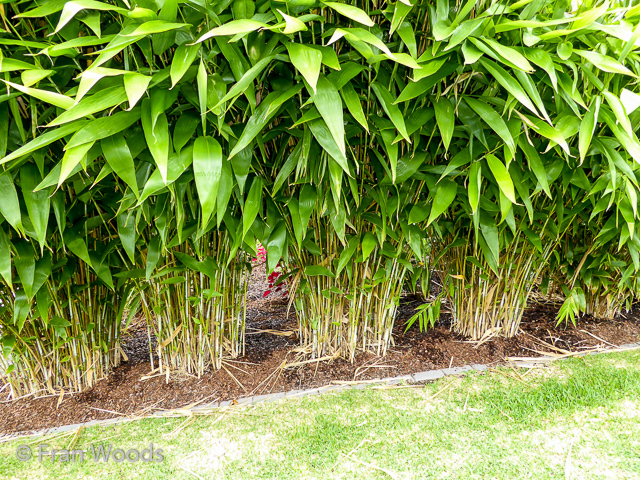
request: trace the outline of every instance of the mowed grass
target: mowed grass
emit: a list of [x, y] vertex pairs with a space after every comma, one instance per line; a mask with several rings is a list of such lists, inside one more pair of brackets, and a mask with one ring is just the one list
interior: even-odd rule
[[[237, 409], [204, 417], [151, 419], [104, 427], [85, 428], [76, 439], [74, 435], [16, 440], [0, 444], [0, 475], [4, 478], [35, 479], [39, 478], [244, 479], [321, 479], [528, 478], [609, 478], [640, 479], [640, 351], [630, 351], [562, 360], [543, 368], [528, 370], [504, 368], [486, 373], [446, 379], [416, 388], [356, 390]], [[163, 450], [163, 463], [95, 463], [90, 456], [83, 462], [53, 463], [47, 456], [42, 464], [35, 458], [23, 463], [16, 459], [15, 449], [26, 442], [35, 453], [38, 443], [48, 443], [54, 448], [85, 448], [102, 443], [118, 448], [143, 450], [151, 443]]]

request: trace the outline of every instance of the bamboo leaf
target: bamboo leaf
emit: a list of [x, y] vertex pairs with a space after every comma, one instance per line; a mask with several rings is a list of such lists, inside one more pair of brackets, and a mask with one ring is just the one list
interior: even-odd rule
[[515, 143], [511, 134], [506, 124], [502, 118], [492, 107], [485, 103], [470, 97], [465, 99], [467, 103], [482, 119], [486, 124], [502, 138], [509, 149], [513, 152], [515, 151]]
[[3, 164], [31, 153], [39, 149], [49, 145], [62, 138], [77, 131], [85, 125], [87, 124], [88, 120], [79, 120], [56, 129], [50, 130], [39, 135], [30, 142], [11, 153], [0, 160], [0, 164]]
[[334, 140], [337, 145], [342, 157], [346, 157], [346, 152], [344, 132], [343, 110], [341, 97], [333, 83], [324, 76], [318, 78], [316, 91], [311, 90], [311, 96], [315, 105], [326, 124]]
[[594, 51], [574, 50], [574, 53], [576, 53], [591, 63], [599, 69], [605, 72], [632, 76], [636, 76], [632, 71], [612, 58]]
[[446, 98], [440, 98], [438, 101], [433, 103], [438, 127], [441, 133], [444, 146], [447, 151], [448, 149], [453, 135], [455, 120], [455, 115], [453, 106], [450, 100]]
[[481, 188], [482, 178], [482, 171], [480, 162], [474, 162], [471, 166], [468, 177], [468, 198], [472, 213], [473, 215], [477, 212], [480, 201]]
[[120, 104], [127, 100], [126, 93], [123, 86], [116, 86], [108, 88], [90, 96], [82, 99], [79, 103], [74, 105], [47, 125], [50, 127], [61, 125], [99, 112]]
[[20, 180], [23, 196], [29, 217], [36, 235], [39, 244], [42, 252], [44, 246], [46, 237], [50, 208], [50, 192], [43, 190], [34, 193], [34, 191], [42, 179], [41, 175], [35, 164], [29, 163], [21, 167], [20, 172]]
[[367, 13], [357, 7], [347, 4], [335, 2], [323, 2], [323, 3], [339, 13], [344, 16], [354, 21], [362, 24], [369, 27], [373, 27], [375, 24], [367, 14]]
[[592, 137], [595, 130], [600, 104], [600, 97], [596, 97], [592, 102], [588, 111], [585, 115], [580, 125], [579, 136], [579, 150], [581, 163], [584, 161], [591, 142]]
[[13, 179], [9, 172], [5, 172], [0, 175], [0, 198], [3, 198], [0, 202], [0, 212], [4, 218], [8, 221], [11, 226], [19, 232], [22, 232], [23, 228], [22, 225], [20, 208], [17, 194]]
[[222, 172], [222, 148], [218, 141], [211, 137], [198, 137], [194, 143], [193, 154], [193, 165], [195, 181], [198, 194], [202, 208], [202, 225], [206, 225], [210, 219], [215, 209]]
[[311, 87], [314, 94], [317, 93], [316, 89], [321, 67], [323, 55], [320, 51], [302, 44], [301, 44], [291, 42], [286, 44], [286, 45], [291, 61], [296, 68], [300, 72]]
[[263, 182], [260, 177], [254, 177], [253, 181], [246, 200], [243, 211], [243, 237], [245, 236], [253, 224], [258, 214], [262, 209], [262, 194]]
[[504, 164], [498, 158], [491, 154], [487, 154], [485, 157], [487, 161], [489, 168], [497, 181], [501, 191], [511, 203], [516, 204], [516, 202], [513, 182]]
[[268, 27], [268, 25], [262, 22], [246, 19], [235, 20], [213, 29], [199, 38], [196, 43], [200, 43], [212, 37], [234, 35], [247, 33]]
[[133, 109], [138, 102], [147, 91], [148, 86], [152, 78], [138, 73], [129, 73], [124, 75], [124, 86], [127, 99], [129, 103], [129, 110]]
[[172, 84], [171, 89], [178, 83], [195, 60], [200, 49], [200, 45], [192, 45], [182, 44], [176, 48], [171, 65], [170, 75]]
[[347, 82], [340, 90], [340, 93], [350, 113], [359, 124], [363, 126], [366, 131], [369, 132], [368, 124], [362, 106], [361, 102], [351, 82]]
[[433, 202], [427, 223], [427, 227], [436, 219], [446, 211], [456, 198], [457, 190], [457, 184], [453, 181], [445, 178], [439, 183], [436, 191], [433, 197]]
[[412, 143], [407, 132], [404, 117], [397, 106], [395, 105], [392, 97], [388, 89], [375, 81], [371, 86], [382, 106], [385, 112], [403, 138], [409, 143]]
[[145, 99], [142, 104], [142, 125], [147, 145], [155, 161], [164, 182], [167, 183], [168, 160], [169, 154], [170, 143], [167, 117], [165, 113], [159, 113], [154, 127], [152, 119], [152, 109], [151, 100]]
[[101, 140], [100, 144], [103, 154], [107, 162], [113, 170], [132, 190], [137, 197], [139, 196], [134, 161], [128, 145], [123, 136], [119, 134], [116, 134]]
[[70, 109], [74, 103], [73, 99], [57, 93], [44, 90], [27, 87], [3, 80], [3, 82], [21, 92], [43, 101], [64, 109]]

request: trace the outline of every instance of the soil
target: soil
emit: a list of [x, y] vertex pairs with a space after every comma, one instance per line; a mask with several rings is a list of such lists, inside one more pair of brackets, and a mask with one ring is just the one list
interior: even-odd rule
[[[500, 363], [510, 356], [535, 357], [552, 348], [543, 346], [540, 341], [568, 351], [640, 342], [640, 308], [611, 321], [598, 321], [588, 317], [581, 318], [576, 325], [556, 326], [557, 305], [535, 304], [526, 311], [521, 326], [521, 333], [513, 338], [494, 338], [478, 346], [451, 331], [448, 314], [444, 313], [435, 328], [422, 333], [416, 324], [405, 333], [405, 324], [421, 301], [410, 295], [403, 297], [395, 324], [394, 340], [385, 357], [363, 352], [357, 355], [353, 363], [343, 359], [309, 363], [281, 370], [283, 362], [295, 362], [298, 358], [293, 350], [299, 346], [294, 310], [288, 311], [288, 302], [284, 289], [264, 296], [268, 288], [263, 265], [253, 271], [248, 294], [246, 348], [244, 356], [225, 362], [223, 368], [198, 378], [187, 374], [167, 381], [166, 376], [151, 372], [149, 341], [145, 322], [130, 324], [122, 345], [128, 359], [109, 376], [82, 393], [0, 401], [0, 434], [26, 432], [63, 425], [122, 416], [138, 416], [156, 411], [178, 408], [193, 404], [236, 399], [244, 396], [316, 387], [328, 384], [335, 380], [367, 380], [453, 366]], [[274, 331], [288, 334], [277, 336]]]

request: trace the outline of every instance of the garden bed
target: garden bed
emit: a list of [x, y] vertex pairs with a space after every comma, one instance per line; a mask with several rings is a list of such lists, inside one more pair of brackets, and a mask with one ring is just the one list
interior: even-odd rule
[[295, 314], [281, 294], [262, 297], [267, 288], [263, 269], [258, 268], [254, 272], [248, 295], [246, 351], [244, 356], [223, 363], [223, 368], [199, 378], [187, 375], [173, 376], [168, 383], [165, 376], [152, 371], [145, 324], [134, 324], [125, 335], [124, 348], [129, 360], [115, 370], [112, 375], [80, 394], [34, 398], [30, 397], [0, 403], [0, 434], [24, 432], [63, 425], [124, 416], [137, 416], [168, 409], [174, 409], [193, 404], [235, 399], [240, 397], [328, 385], [333, 381], [358, 381], [413, 373], [426, 370], [475, 364], [492, 364], [504, 362], [506, 357], [530, 357], [549, 352], [578, 351], [599, 346], [614, 346], [640, 341], [640, 310], [635, 310], [612, 321], [598, 321], [586, 316], [575, 325], [556, 327], [557, 306], [537, 304], [527, 309], [520, 334], [513, 338], [493, 338], [478, 346], [478, 342], [469, 342], [449, 329], [447, 313], [443, 314], [438, 326], [426, 332], [420, 332], [416, 325], [405, 333], [405, 324], [421, 301], [410, 295], [403, 297], [395, 324], [393, 344], [384, 358], [365, 352], [358, 354], [353, 364], [341, 358], [298, 364], [303, 358], [294, 351], [298, 346]]

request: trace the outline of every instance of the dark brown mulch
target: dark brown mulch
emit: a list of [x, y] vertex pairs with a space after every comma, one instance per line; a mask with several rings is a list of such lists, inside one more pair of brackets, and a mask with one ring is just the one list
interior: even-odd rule
[[343, 359], [307, 364], [282, 371], [280, 367], [284, 360], [291, 362], [296, 356], [290, 351], [298, 345], [296, 335], [279, 336], [268, 333], [249, 334], [256, 330], [296, 331], [296, 320], [292, 310], [287, 316], [287, 300], [282, 298], [261, 297], [264, 290], [264, 270], [253, 273], [248, 305], [246, 355], [226, 364], [226, 369], [211, 372], [201, 378], [189, 377], [171, 380], [167, 385], [164, 375], [139, 381], [152, 370], [148, 358], [149, 347], [144, 325], [129, 332], [129, 343], [125, 349], [130, 360], [116, 369], [112, 375], [82, 393], [65, 396], [59, 406], [59, 397], [26, 398], [0, 404], [0, 433], [20, 432], [119, 416], [115, 413], [132, 416], [142, 411], [178, 408], [205, 399], [209, 401], [234, 399], [248, 395], [315, 387], [327, 384], [334, 380], [366, 380], [446, 367], [502, 362], [508, 356], [539, 356], [535, 351], [545, 349], [533, 337], [563, 349], [574, 351], [605, 344], [586, 332], [614, 345], [640, 342], [640, 311], [636, 310], [613, 321], [598, 321], [583, 317], [576, 326], [555, 326], [556, 306], [536, 305], [528, 309], [522, 324], [522, 333], [512, 339], [496, 338], [476, 347], [448, 329], [446, 315], [435, 328], [423, 333], [415, 326], [405, 333], [404, 325], [420, 301], [406, 296], [401, 304], [395, 329], [395, 344], [382, 359], [370, 353], [360, 353], [352, 364]]

